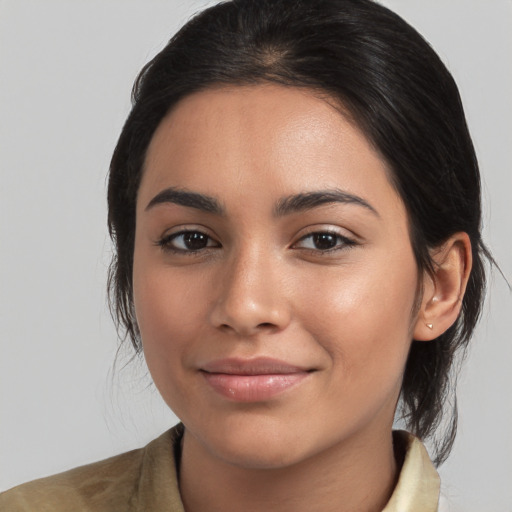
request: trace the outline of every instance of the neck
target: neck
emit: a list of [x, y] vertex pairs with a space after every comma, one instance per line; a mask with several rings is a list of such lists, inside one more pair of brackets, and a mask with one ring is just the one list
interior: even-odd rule
[[180, 472], [180, 489], [186, 512], [198, 512], [206, 510], [210, 512], [231, 512], [243, 510], [247, 512], [273, 511], [278, 512], [298, 512], [315, 510], [343, 512], [362, 510], [370, 512], [382, 510], [389, 499], [396, 484], [398, 470], [393, 448], [392, 434], [389, 430], [386, 436], [365, 436], [342, 443], [338, 446], [289, 466], [269, 469], [246, 468], [231, 464], [210, 453], [202, 444], [186, 431], [184, 438]]

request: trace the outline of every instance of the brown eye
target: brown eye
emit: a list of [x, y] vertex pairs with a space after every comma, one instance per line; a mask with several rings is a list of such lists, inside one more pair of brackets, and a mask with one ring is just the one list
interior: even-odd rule
[[212, 247], [217, 247], [220, 245], [210, 237], [204, 233], [199, 231], [184, 231], [182, 232], [176, 233], [163, 238], [158, 244], [166, 250], [180, 252], [195, 252]]
[[334, 248], [338, 242], [338, 236], [330, 233], [315, 233], [312, 238], [313, 239], [313, 243], [316, 249], [322, 250], [326, 250]]
[[208, 246], [208, 238], [205, 234], [198, 232], [190, 232], [182, 235], [181, 236], [183, 240], [183, 245], [189, 250], [199, 250], [204, 248]]
[[308, 234], [302, 238], [295, 244], [295, 248], [314, 250], [321, 252], [324, 252], [346, 248], [357, 244], [353, 240], [334, 232], [324, 231], [326, 232], [316, 232]]

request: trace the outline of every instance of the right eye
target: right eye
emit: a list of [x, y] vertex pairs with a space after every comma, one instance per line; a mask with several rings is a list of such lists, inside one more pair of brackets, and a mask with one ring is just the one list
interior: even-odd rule
[[196, 253], [202, 250], [213, 247], [220, 247], [220, 244], [203, 232], [194, 230], [188, 230], [168, 235], [157, 242], [165, 251], [184, 253]]

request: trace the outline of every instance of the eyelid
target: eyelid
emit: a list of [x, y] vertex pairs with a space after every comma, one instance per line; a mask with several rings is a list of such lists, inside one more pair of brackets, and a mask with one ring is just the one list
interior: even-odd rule
[[[154, 244], [159, 247], [165, 252], [169, 252], [177, 254], [192, 255], [196, 255], [207, 250], [215, 248], [222, 247], [219, 241], [213, 236], [209, 234], [209, 230], [201, 226], [193, 225], [195, 226], [177, 226], [171, 230], [164, 231], [164, 234], [157, 239]], [[203, 248], [194, 250], [190, 249], [183, 249], [171, 246], [171, 242], [175, 239], [189, 233], [200, 233], [209, 239], [209, 241], [213, 241], [215, 245], [208, 245]]]
[[[332, 226], [311, 226], [309, 231], [299, 236], [297, 240], [292, 244], [291, 248], [309, 250], [316, 253], [327, 253], [332, 251], [336, 251], [349, 248], [360, 244], [359, 243], [356, 236], [349, 236]], [[325, 249], [302, 247], [296, 247], [299, 243], [315, 235], [319, 235], [322, 234], [327, 234], [336, 237], [338, 241], [334, 247]]]
[[192, 232], [198, 232], [203, 234], [213, 239], [217, 239], [217, 235], [213, 234], [211, 229], [203, 225], [199, 224], [181, 224], [164, 229], [158, 240], [185, 233]]

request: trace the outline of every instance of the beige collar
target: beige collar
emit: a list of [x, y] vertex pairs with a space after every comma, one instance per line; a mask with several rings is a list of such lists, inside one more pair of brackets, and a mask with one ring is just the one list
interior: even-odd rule
[[[184, 512], [178, 486], [178, 480], [175, 468], [184, 426], [180, 424], [151, 443], [146, 447], [145, 462], [141, 476], [137, 504], [137, 511], [157, 510], [161, 511]], [[426, 450], [419, 439], [405, 431], [397, 431], [393, 433], [405, 448], [405, 457], [397, 485], [388, 503], [382, 512], [436, 512], [438, 508], [440, 481], [438, 474], [432, 463]], [[169, 450], [169, 440], [172, 444], [173, 450]]]
[[397, 485], [388, 503], [382, 512], [436, 512], [438, 508], [440, 485], [440, 479], [436, 470], [433, 465], [425, 448], [420, 440], [408, 432], [402, 431], [395, 431], [395, 436], [399, 437], [405, 448], [405, 457]]

